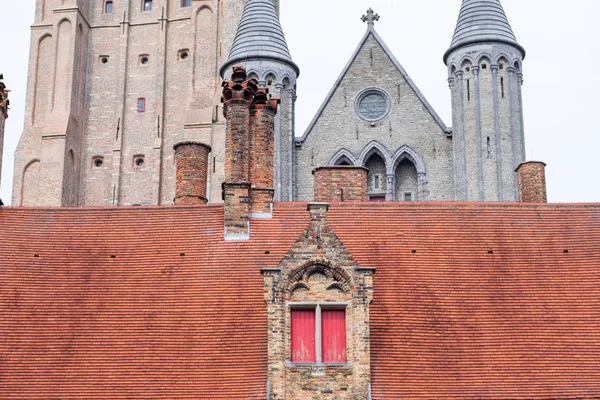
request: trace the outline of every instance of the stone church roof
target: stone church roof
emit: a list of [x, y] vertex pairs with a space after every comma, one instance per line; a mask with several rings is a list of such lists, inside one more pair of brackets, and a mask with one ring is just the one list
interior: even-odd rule
[[460, 11], [456, 28], [450, 47], [444, 55], [445, 62], [450, 53], [462, 46], [478, 43], [493, 42], [500, 42], [509, 44], [515, 46], [521, 51], [524, 57], [526, 52], [522, 46], [518, 43], [502, 6], [499, 0], [464, 0]]
[[283, 62], [289, 65], [299, 74], [299, 68], [292, 60], [273, 0], [247, 0], [236, 35], [227, 61], [221, 68], [220, 72], [222, 77], [225, 70], [230, 67], [241, 61], [257, 59], [269, 59]]
[[[266, 399], [268, 363], [267, 348], [269, 336], [261, 268], [275, 268], [301, 235], [311, 219], [304, 203], [275, 203], [273, 219], [253, 219], [251, 239], [242, 243], [224, 241], [223, 206], [86, 208], [70, 209], [0, 208], [0, 232], [8, 232], [0, 248], [0, 356], [2, 363], [0, 398], [93, 400], [202, 399]], [[600, 205], [549, 205], [453, 203], [331, 203], [326, 220], [359, 266], [376, 268], [371, 309], [371, 380], [374, 399], [412, 398], [445, 399], [551, 398], [555, 399], [600, 398], [600, 346], [598, 342], [600, 290]]]

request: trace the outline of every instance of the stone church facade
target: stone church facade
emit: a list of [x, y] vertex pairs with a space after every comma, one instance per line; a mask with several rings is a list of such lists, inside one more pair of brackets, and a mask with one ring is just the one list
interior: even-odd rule
[[180, 143], [196, 142], [208, 151], [205, 163], [206, 202], [222, 203], [225, 172], [226, 125], [219, 82], [230, 79], [233, 65], [242, 65], [259, 86], [268, 86], [269, 96], [280, 99], [274, 123], [275, 127], [273, 164], [275, 201], [309, 201], [314, 197], [312, 170], [329, 165], [354, 165], [368, 168], [369, 201], [517, 201], [516, 168], [524, 161], [525, 149], [521, 88], [524, 49], [518, 44], [499, 1], [464, 0], [450, 48], [445, 55], [452, 98], [453, 127], [446, 126], [375, 30], [379, 16], [370, 10], [363, 18], [368, 30], [305, 133], [299, 137], [295, 125], [296, 87], [300, 69], [292, 60], [278, 17], [279, 2], [230, 0], [148, 0], [140, 2], [125, 0], [38, 0], [32, 33], [26, 120], [15, 158], [13, 204], [27, 206], [84, 206], [169, 205], [175, 203], [177, 158], [175, 148]]

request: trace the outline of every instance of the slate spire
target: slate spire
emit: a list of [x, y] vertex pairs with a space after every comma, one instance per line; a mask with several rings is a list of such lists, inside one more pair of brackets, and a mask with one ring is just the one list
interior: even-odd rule
[[282, 62], [291, 66], [299, 75], [299, 68], [292, 60], [279, 19], [275, 6], [272, 0], [247, 0], [244, 9], [238, 29], [227, 61], [221, 68], [220, 72], [223, 77], [225, 71], [237, 63], [253, 60], [270, 60]]
[[498, 42], [513, 45], [521, 52], [523, 57], [525, 57], [525, 49], [518, 43], [502, 6], [499, 0], [463, 0], [462, 6], [459, 15], [457, 24], [450, 47], [446, 52], [444, 56], [444, 63], [452, 52], [458, 48], [468, 45], [480, 43]]

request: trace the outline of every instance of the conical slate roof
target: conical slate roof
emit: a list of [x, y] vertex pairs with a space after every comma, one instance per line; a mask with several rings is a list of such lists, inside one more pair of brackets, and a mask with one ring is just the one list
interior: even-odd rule
[[499, 0], [463, 0], [455, 32], [450, 47], [444, 56], [444, 62], [451, 52], [460, 47], [472, 44], [486, 42], [498, 42], [510, 44], [518, 48], [525, 57], [525, 50], [517, 41], [501, 4]]
[[227, 61], [221, 68], [221, 76], [227, 68], [241, 61], [256, 59], [268, 59], [283, 62], [290, 65], [299, 75], [299, 68], [292, 60], [279, 19], [279, 18], [272, 0], [247, 0], [235, 38]]

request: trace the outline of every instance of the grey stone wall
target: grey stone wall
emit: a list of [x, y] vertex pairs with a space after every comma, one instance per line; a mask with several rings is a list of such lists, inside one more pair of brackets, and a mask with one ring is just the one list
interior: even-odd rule
[[519, 50], [510, 45], [497, 43], [471, 45], [456, 50], [448, 57], [449, 79], [452, 92], [455, 157], [456, 199], [460, 201], [517, 201], [517, 185], [515, 169], [525, 158], [525, 151], [521, 89], [522, 79], [522, 56]]
[[[395, 174], [398, 164], [406, 159], [414, 164], [419, 173], [421, 200], [452, 200], [454, 196], [452, 142], [426, 106], [383, 48], [373, 35], [369, 35], [348, 70], [334, 90], [331, 97], [297, 152], [297, 200], [310, 202], [313, 198], [312, 168], [334, 163], [337, 155], [351, 160], [354, 164], [364, 166], [370, 155], [376, 152], [385, 160], [388, 180], [386, 187], [395, 187]], [[377, 88], [387, 93], [391, 102], [390, 114], [381, 121], [373, 123], [361, 119], [355, 111], [355, 102], [360, 92], [368, 88]], [[388, 201], [395, 198], [388, 189]]]

